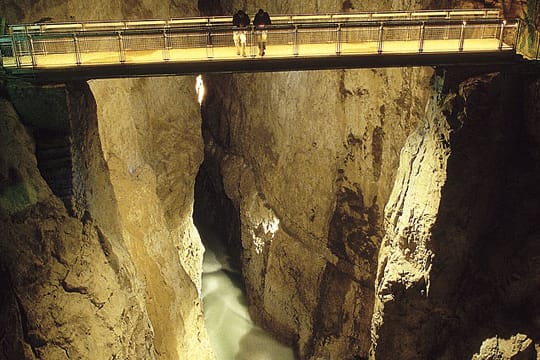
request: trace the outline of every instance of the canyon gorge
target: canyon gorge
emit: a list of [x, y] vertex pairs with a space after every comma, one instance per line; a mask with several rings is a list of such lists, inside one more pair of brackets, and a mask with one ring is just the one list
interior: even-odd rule
[[[207, 96], [198, 104], [194, 76], [176, 76], [78, 81], [50, 84], [34, 84], [2, 76], [0, 83], [0, 359], [217, 359], [204, 320], [202, 273], [204, 248], [202, 228], [222, 234], [232, 264], [239, 269], [251, 317], [303, 360], [420, 359], [540, 359], [540, 120], [540, 83], [538, 67], [469, 67], [461, 66], [218, 74], [202, 74]], [[3, 0], [0, 9], [10, 23], [34, 22], [48, 17], [55, 21], [157, 18], [231, 14], [241, 7], [252, 15], [261, 7], [271, 14], [454, 8], [499, 8], [507, 18], [521, 17], [538, 25], [539, 3], [519, 0], [296, 1], [178, 0], [80, 1], [69, 0]]]

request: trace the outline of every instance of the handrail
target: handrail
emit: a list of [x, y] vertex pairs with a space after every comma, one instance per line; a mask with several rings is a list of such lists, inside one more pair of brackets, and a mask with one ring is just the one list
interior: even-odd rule
[[[303, 14], [287, 15], [279, 14], [271, 17], [274, 24], [298, 24], [319, 22], [336, 23], [345, 23], [351, 21], [365, 20], [370, 21], [414, 19], [426, 20], [433, 19], [449, 19], [460, 20], [483, 19], [501, 19], [501, 11], [494, 9], [481, 9], [477, 10], [463, 9], [451, 9], [447, 10], [388, 11], [376, 12], [335, 13], [319, 14]], [[8, 25], [8, 33], [15, 33], [22, 32], [26, 33], [63, 31], [70, 28], [85, 31], [89, 28], [100, 28], [104, 30], [111, 28], [115, 30], [154, 24], [163, 27], [177, 27], [200, 26], [218, 24], [228, 24], [232, 22], [231, 16], [213, 16], [211, 17], [196, 17], [161, 19], [133, 20], [115, 20], [105, 21], [93, 20], [77, 22], [31, 23], [24, 24]]]

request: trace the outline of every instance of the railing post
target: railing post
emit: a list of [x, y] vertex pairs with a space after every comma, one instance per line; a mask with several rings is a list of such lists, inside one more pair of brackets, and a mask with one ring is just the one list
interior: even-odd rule
[[167, 33], [167, 29], [164, 29], [163, 32], [163, 38], [164, 48], [163, 57], [164, 61], [166, 61], [170, 60], [170, 46], [168, 37]]
[[207, 48], [206, 46], [207, 52], [207, 58], [210, 59], [214, 57], [213, 48], [213, 42], [211, 29], [208, 29], [207, 34]]
[[341, 24], [338, 24], [336, 31], [336, 55], [340, 55], [341, 53], [341, 39], [342, 33]]
[[383, 35], [384, 29], [382, 21], [379, 28], [378, 41], [378, 54], [381, 54], [383, 50]]
[[422, 53], [424, 49], [425, 30], [425, 22], [422, 22], [420, 29], [419, 47], [419, 53]]
[[32, 67], [36, 67], [37, 63], [36, 55], [35, 55], [33, 39], [31, 35], [30, 34], [26, 35], [28, 36], [30, 47], [30, 52], [32, 64]]
[[250, 45], [249, 43], [250, 49], [250, 54], [252, 58], [255, 58], [257, 56], [256, 37], [255, 28], [252, 24], [249, 34], [250, 34]]
[[298, 33], [298, 27], [295, 23], [294, 28], [294, 32], [293, 49], [293, 54], [294, 56], [298, 56], [299, 54]]
[[459, 43], [459, 45], [458, 49], [461, 53], [463, 51], [464, 47], [465, 29], [466, 25], [466, 21], [463, 21], [461, 28]]
[[123, 37], [120, 31], [119, 32], [118, 30], [117, 35], [119, 50], [119, 58], [121, 63], [123, 63], [126, 61], [125, 50], [124, 44]]
[[21, 64], [19, 52], [17, 48], [17, 42], [15, 36], [15, 34], [12, 34], [12, 47], [13, 55], [15, 58], [15, 60], [17, 68], [21, 68]]
[[78, 38], [76, 33], [73, 33], [73, 38], [75, 54], [76, 63], [77, 65], [81, 65], [81, 56], [79, 43]]
[[255, 49], [255, 28], [252, 24], [250, 31], [249, 29], [249, 33], [247, 32], [245, 32], [249, 34], [249, 54], [252, 58], [257, 57], [257, 53]]
[[499, 41], [498, 50], [502, 50], [504, 37], [504, 33], [506, 22], [506, 20], [503, 20], [501, 24], [501, 27]]

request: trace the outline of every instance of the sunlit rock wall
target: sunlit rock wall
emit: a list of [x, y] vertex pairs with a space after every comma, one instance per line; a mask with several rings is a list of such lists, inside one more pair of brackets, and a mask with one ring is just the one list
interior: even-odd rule
[[[401, 147], [423, 113], [427, 97], [430, 69], [375, 69], [371, 70], [304, 72], [205, 77], [209, 93], [202, 111], [211, 139], [207, 144], [208, 155], [215, 154], [220, 160], [225, 191], [240, 212], [243, 271], [252, 315], [287, 342], [295, 345], [301, 358], [350, 358], [367, 356], [370, 345], [370, 330], [378, 249], [382, 236], [382, 211], [390, 194]], [[316, 4], [280, 2], [256, 4], [273, 13], [341, 12], [343, 3], [320, 2]], [[389, 8], [392, 4], [354, 4], [357, 10]], [[256, 9], [255, 3], [245, 8], [252, 14]]]
[[[450, 72], [434, 78], [434, 94], [430, 100], [424, 120], [402, 149], [399, 169], [393, 191], [385, 210], [385, 235], [379, 256], [379, 272], [376, 284], [377, 296], [373, 325], [374, 343], [373, 357], [383, 359], [398, 355], [402, 359], [434, 358], [439, 359], [471, 358], [478, 351], [476, 359], [487, 359], [491, 350], [500, 354], [511, 354], [512, 345], [516, 353], [536, 354], [533, 344], [539, 340], [540, 326], [537, 296], [540, 286], [538, 231], [535, 218], [540, 196], [535, 185], [539, 179], [538, 162], [538, 109], [533, 100], [538, 98], [538, 82], [529, 84], [523, 76], [493, 73], [469, 78]], [[522, 354], [524, 359], [537, 358]], [[500, 343], [500, 350], [491, 347]]]
[[[199, 297], [202, 253], [202, 248], [191, 218], [194, 181], [202, 156], [199, 109], [192, 82], [169, 79], [94, 81], [90, 88], [83, 83], [31, 91], [34, 96], [48, 98], [49, 104], [65, 102], [71, 141], [73, 198], [67, 212], [62, 201], [54, 197], [37, 169], [33, 142], [20, 123], [15, 112], [6, 100], [3, 107], [2, 188], [2, 284], [6, 290], [2, 318], [17, 347], [8, 349], [18, 355], [26, 347], [26, 355], [13, 358], [32, 358], [32, 354], [43, 359], [78, 358], [156, 358], [171, 359], [212, 358], [206, 336]], [[47, 111], [53, 106], [29, 112], [44, 118], [25, 120], [33, 133], [37, 126], [46, 126]], [[170, 106], [177, 103], [178, 94], [189, 94], [178, 107]], [[26, 93], [20, 86], [14, 95]], [[9, 319], [18, 319], [16, 327]]]
[[207, 345], [199, 296], [202, 265], [202, 248], [199, 236], [192, 222], [193, 192], [195, 178], [199, 165], [202, 161], [202, 144], [199, 109], [192, 79], [161, 78], [157, 79], [91, 81], [90, 87], [96, 99], [100, 138], [102, 142], [103, 155], [109, 171], [113, 191], [118, 204], [123, 239], [133, 259], [138, 274], [144, 279], [148, 313], [154, 329], [156, 349], [161, 358], [168, 359], [208, 358], [208, 354], [201, 352]]
[[[400, 161], [418, 161], [415, 153], [401, 151], [405, 141], [422, 143], [426, 157], [439, 157], [438, 142], [422, 138], [433, 134], [413, 132], [418, 125], [423, 130], [427, 99], [436, 90], [429, 85], [430, 69], [390, 69], [223, 76], [206, 77], [209, 93], [202, 110], [208, 135], [207, 155], [218, 159], [224, 189], [240, 213], [243, 271], [253, 316], [288, 342], [295, 344], [301, 358], [349, 359], [367, 357], [371, 341], [380, 337], [400, 343], [399, 331], [386, 335], [383, 328], [376, 326], [369, 330], [377, 287], [375, 279], [378, 261], [384, 266], [384, 252], [379, 260], [377, 256], [381, 241], [393, 236], [382, 214], [393, 190], [409, 194], [412, 209], [426, 215], [425, 223], [413, 224], [406, 228], [408, 235], [421, 237], [437, 219], [440, 192], [446, 172], [446, 168], [424, 169], [426, 178], [412, 184], [405, 182], [395, 183]], [[318, 13], [348, 10], [407, 9], [414, 8], [452, 8], [457, 2], [343, 2], [319, 1], [314, 4], [281, 1], [256, 3], [237, 2], [220, 10], [243, 8], [252, 14], [259, 6], [273, 13]], [[431, 253], [424, 243], [414, 246], [413, 262], [420, 270], [413, 271], [407, 262], [399, 262], [396, 269], [407, 272], [418, 282], [418, 293], [426, 293]], [[410, 341], [378, 357], [382, 359], [396, 358], [397, 354], [416, 351], [417, 344]], [[497, 3], [470, 2], [458, 4], [467, 7], [502, 6]], [[439, 333], [426, 331], [421, 334], [431, 343]], [[479, 343], [470, 346], [469, 356], [479, 349]], [[431, 170], [441, 172], [442, 179], [428, 174]], [[374, 322], [387, 315], [377, 310]], [[456, 353], [460, 359], [466, 350], [464, 345]]]
[[240, 209], [242, 228], [243, 270], [253, 315], [289, 342], [297, 342], [303, 358], [314, 354], [339, 356], [367, 354], [378, 246], [381, 235], [381, 212], [389, 195], [401, 145], [423, 111], [427, 81], [421, 70], [367, 70], [359, 71], [298, 72], [285, 74], [241, 75], [208, 79], [209, 93], [204, 116], [218, 116], [218, 123], [213, 123], [215, 153], [223, 155], [221, 164], [225, 191]]
[[[12, 332], [14, 358], [60, 359], [64, 358], [179, 359], [213, 359], [204, 326], [199, 294], [203, 248], [191, 218], [195, 177], [203, 156], [200, 115], [194, 87], [195, 77], [93, 81], [90, 86], [71, 84], [64, 90], [60, 85], [52, 95], [49, 89], [10, 91], [13, 102], [19, 105], [23, 123], [29, 127], [31, 134], [22, 146], [24, 152], [7, 145], [2, 150], [2, 228], [3, 232], [1, 265], [3, 286], [8, 290], [3, 301], [10, 304], [2, 315]], [[174, 17], [198, 15], [194, 4], [187, 2], [137, 2], [8, 1], [0, 3], [0, 9], [10, 23], [52, 19], [56, 21], [67, 20]], [[53, 194], [38, 172], [31, 137], [50, 124], [67, 124], [65, 139], [71, 144], [67, 176], [72, 184], [72, 196], [62, 204]], [[54, 119], [58, 113], [47, 112], [47, 103], [63, 103], [65, 119]], [[18, 152], [25, 155], [25, 161], [18, 161]], [[59, 102], [50, 101], [50, 96], [58, 96]], [[31, 171], [18, 173], [27, 166]]]
[[[87, 358], [91, 354], [97, 358], [137, 358], [141, 355], [149, 359], [155, 358], [155, 349], [152, 342], [154, 335], [146, 310], [142, 283], [135, 275], [135, 269], [129, 255], [119, 240], [119, 228], [116, 204], [110, 193], [110, 186], [97, 139], [91, 136], [96, 130], [96, 123], [89, 117], [81, 114], [81, 132], [88, 136], [85, 140], [85, 156], [90, 160], [80, 176], [89, 191], [95, 190], [95, 200], [103, 201], [97, 214], [90, 208], [85, 209], [84, 217], [79, 219], [69, 216], [62, 202], [52, 194], [37, 168], [32, 139], [22, 125], [15, 110], [8, 101], [2, 98], [0, 114], [2, 132], [1, 141], [1, 180], [0, 213], [2, 288], [2, 353], [6, 359], [52, 359]], [[86, 107], [82, 112], [93, 107], [80, 93], [76, 96]]]

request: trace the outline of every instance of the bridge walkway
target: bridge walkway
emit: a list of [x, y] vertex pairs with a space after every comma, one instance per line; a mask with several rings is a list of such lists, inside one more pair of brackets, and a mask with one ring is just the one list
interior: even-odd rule
[[264, 57], [258, 56], [256, 38], [259, 32], [251, 26], [246, 32], [248, 53], [246, 57], [237, 55], [233, 43], [233, 32], [239, 30], [232, 27], [230, 17], [192, 18], [183, 19], [27, 24], [9, 26], [7, 35], [0, 38], [0, 51], [3, 68], [11, 75], [55, 81], [78, 78], [88, 79], [99, 78], [202, 73], [200, 72], [265, 71], [340, 68], [469, 64], [508, 64], [516, 61], [516, 47], [520, 30], [519, 21], [505, 21], [497, 10], [443, 10], [435, 11], [329, 14], [325, 15], [281, 15], [273, 17], [273, 24], [267, 28], [267, 51]]

